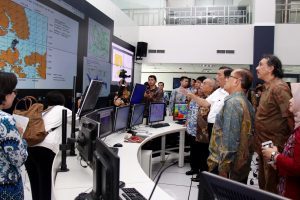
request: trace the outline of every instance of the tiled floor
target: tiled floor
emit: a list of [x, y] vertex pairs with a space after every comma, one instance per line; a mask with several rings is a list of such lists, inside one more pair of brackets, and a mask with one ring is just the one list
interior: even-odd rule
[[[167, 192], [171, 196], [176, 200], [198, 200], [198, 189], [197, 187], [198, 183], [190, 181], [192, 176], [185, 175], [186, 171], [190, 170], [189, 162], [184, 164], [186, 165], [182, 168], [180, 168], [176, 165], [174, 165], [165, 170], [162, 174], [158, 184], [160, 188]], [[160, 157], [153, 158], [152, 175], [152, 180], [156, 180], [158, 172], [171, 164], [177, 160], [176, 155], [171, 154], [166, 157], [166, 162], [164, 163], [160, 162]], [[252, 170], [249, 174], [249, 178], [248, 182], [249, 186], [251, 178], [253, 178], [254, 185], [251, 186], [257, 187], [257, 179], [253, 177], [253, 173]], [[255, 156], [252, 163], [252, 169], [256, 169], [256, 161]]]
[[[158, 186], [165, 191], [176, 200], [198, 200], [198, 189], [197, 187], [198, 183], [190, 181], [192, 176], [185, 175], [185, 172], [190, 169], [189, 163], [185, 163], [185, 165], [183, 168], [179, 168], [177, 164], [170, 167], [163, 172], [159, 181]], [[160, 157], [153, 158], [152, 173], [152, 178], [154, 181], [158, 177], [158, 173], [163, 169], [178, 160], [178, 156], [174, 154], [166, 155], [166, 162], [164, 163], [160, 162]], [[25, 167], [22, 167], [22, 171], [24, 186], [25, 200], [32, 200], [31, 196], [30, 185], [28, 177], [25, 171]], [[253, 170], [249, 174], [248, 185], [252, 177], [254, 182], [253, 187], [258, 187], [256, 178], [253, 178]], [[253, 159], [252, 166], [252, 170], [257, 168], [256, 154]]]

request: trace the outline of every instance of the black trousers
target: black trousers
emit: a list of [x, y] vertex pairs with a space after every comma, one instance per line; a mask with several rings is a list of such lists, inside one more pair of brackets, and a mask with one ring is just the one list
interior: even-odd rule
[[208, 171], [207, 160], [209, 153], [208, 148], [208, 144], [204, 143], [200, 143], [196, 141], [196, 137], [189, 135], [190, 145], [190, 162], [191, 170], [196, 171]]
[[210, 140], [211, 136], [214, 123], [208, 123], [208, 127], [207, 128], [209, 136], [209, 142]]
[[25, 163], [25, 166], [30, 180], [32, 195], [32, 199], [35, 200], [51, 200], [51, 177], [52, 165], [55, 155], [50, 149], [43, 147], [28, 147], [28, 157]]

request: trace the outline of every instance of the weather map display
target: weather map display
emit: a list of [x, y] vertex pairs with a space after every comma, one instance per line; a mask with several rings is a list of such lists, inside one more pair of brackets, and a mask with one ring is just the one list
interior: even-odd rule
[[72, 89], [73, 76], [76, 75], [77, 65], [78, 32], [79, 26], [78, 22], [56, 11], [49, 7], [34, 0], [0, 0], [0, 70], [16, 73], [19, 81], [17, 88], [22, 89]]
[[88, 41], [88, 48], [87, 57], [100, 59], [101, 60], [107, 62], [109, 62], [110, 40], [110, 30], [94, 20], [90, 18], [89, 20]]

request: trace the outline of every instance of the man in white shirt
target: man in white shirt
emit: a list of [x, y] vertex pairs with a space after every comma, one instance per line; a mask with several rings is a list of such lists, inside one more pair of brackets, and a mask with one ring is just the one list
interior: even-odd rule
[[216, 75], [216, 79], [217, 83], [219, 86], [219, 88], [213, 92], [210, 96], [205, 99], [199, 97], [191, 93], [188, 93], [187, 96], [194, 100], [201, 106], [206, 107], [210, 107], [210, 111], [208, 115], [208, 128], [209, 138], [210, 138], [213, 125], [215, 121], [216, 115], [219, 113], [223, 106], [225, 97], [229, 94], [223, 89], [225, 84], [226, 77], [229, 77], [232, 70], [231, 68], [226, 66], [221, 66], [223, 67], [220, 67]]

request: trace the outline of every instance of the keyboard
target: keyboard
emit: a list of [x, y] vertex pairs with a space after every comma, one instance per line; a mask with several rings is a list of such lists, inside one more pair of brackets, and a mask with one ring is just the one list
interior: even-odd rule
[[148, 200], [134, 188], [122, 188], [120, 193], [122, 197], [120, 197], [120, 199], [133, 200]]
[[154, 124], [149, 127], [155, 128], [158, 128], [170, 126], [170, 124], [166, 123], [157, 123], [159, 124]]

